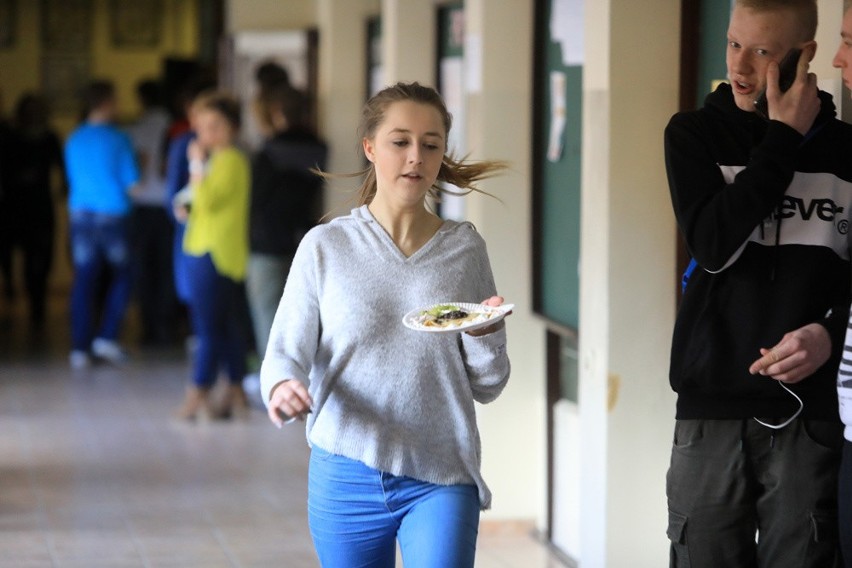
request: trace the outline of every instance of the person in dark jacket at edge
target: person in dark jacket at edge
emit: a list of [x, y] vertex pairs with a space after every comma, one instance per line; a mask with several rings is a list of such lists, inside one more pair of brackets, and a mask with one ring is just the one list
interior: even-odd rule
[[[255, 113], [266, 139], [252, 161], [252, 186], [250, 208], [250, 253], [247, 280], [247, 293], [253, 326], [258, 357], [263, 360], [274, 316], [280, 301], [293, 256], [303, 235], [316, 224], [322, 213], [322, 179], [310, 170], [315, 169], [324, 170], [327, 157], [327, 146], [307, 125], [307, 96], [285, 82], [264, 84], [255, 102]], [[245, 383], [246, 391], [251, 395], [259, 394], [259, 377], [252, 374]]]
[[[837, 383], [840, 418], [845, 425], [838, 494], [839, 538], [845, 568], [852, 568], [852, 312], [849, 321], [844, 344], [844, 352], [838, 372]], [[841, 70], [842, 81], [848, 88], [852, 88], [852, 0], [844, 0], [844, 14], [841, 25], [840, 36], [841, 41], [833, 59], [833, 66]], [[847, 159], [852, 159], [852, 155], [847, 155]]]
[[[818, 90], [815, 75], [807, 70], [816, 50], [817, 0], [736, 0], [728, 26], [726, 62], [730, 84], [723, 84], [707, 97], [702, 109], [675, 114], [665, 131], [666, 166], [675, 216], [697, 268], [688, 282], [674, 328], [669, 382], [677, 393], [676, 422], [667, 487], [671, 567], [830, 568], [841, 564], [837, 536], [837, 481], [843, 436], [838, 414], [835, 382], [850, 305], [850, 256], [849, 223], [852, 201], [852, 126], [837, 120], [831, 96]], [[779, 63], [792, 48], [801, 49], [795, 81], [785, 93], [779, 87]], [[769, 118], [756, 113], [755, 100], [766, 87]]]

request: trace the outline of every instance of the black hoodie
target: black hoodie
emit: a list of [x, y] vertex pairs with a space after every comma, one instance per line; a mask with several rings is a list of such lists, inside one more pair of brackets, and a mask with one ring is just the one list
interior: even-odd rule
[[675, 114], [665, 131], [666, 166], [674, 210], [689, 251], [700, 267], [691, 275], [676, 321], [671, 354], [670, 383], [678, 394], [677, 419], [788, 418], [799, 405], [773, 378], [749, 375], [748, 368], [760, 355], [759, 348], [771, 348], [787, 333], [814, 322], [824, 325], [832, 338], [832, 354], [828, 362], [803, 381], [790, 387], [804, 400], [803, 418], [837, 420], [836, 374], [844, 339], [850, 303], [850, 251], [849, 222], [852, 211], [852, 127], [836, 119], [831, 95], [821, 92], [821, 110], [810, 132], [805, 137], [784, 123], [766, 120], [737, 108], [729, 85], [723, 84], [707, 97], [703, 109]]
[[292, 256], [304, 234], [316, 224], [321, 213], [322, 179], [310, 171], [312, 167], [324, 170], [327, 156], [327, 145], [308, 131], [293, 129], [279, 133], [267, 140], [252, 160], [252, 181], [250, 227], [250, 248], [252, 252], [280, 256]]

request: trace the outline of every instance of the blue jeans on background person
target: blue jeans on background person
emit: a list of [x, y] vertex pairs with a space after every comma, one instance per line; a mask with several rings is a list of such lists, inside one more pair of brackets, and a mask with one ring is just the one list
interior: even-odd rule
[[246, 309], [244, 285], [218, 273], [209, 253], [200, 257], [185, 255], [185, 263], [193, 331], [197, 338], [197, 348], [194, 355], [193, 381], [196, 386], [203, 389], [210, 388], [215, 382], [220, 365], [224, 365], [231, 385], [241, 384], [246, 371], [245, 313]]
[[337, 568], [394, 568], [397, 538], [405, 568], [462, 568], [474, 566], [480, 511], [480, 505], [477, 487], [473, 485], [439, 485], [378, 471], [358, 461], [330, 453], [314, 445], [311, 454], [309, 472], [308, 511], [310, 531], [322, 566]]
[[186, 224], [178, 223], [175, 225], [172, 248], [174, 283], [176, 294], [181, 303], [188, 306], [190, 302], [190, 296], [191, 296], [187, 263], [187, 256], [183, 250], [183, 241], [186, 228]]
[[106, 293], [101, 324], [96, 336], [111, 341], [116, 341], [129, 302], [132, 285], [132, 277], [128, 237], [127, 217], [108, 215], [86, 211], [75, 211], [70, 214], [71, 249], [74, 273], [71, 298], [72, 351], [89, 351], [92, 342], [93, 318], [95, 299], [101, 287], [104, 270], [109, 269], [109, 282]]
[[281, 299], [292, 261], [292, 257], [257, 253], [251, 253], [249, 259], [247, 281], [247, 292], [254, 332], [256, 352], [261, 360], [264, 358], [274, 317]]

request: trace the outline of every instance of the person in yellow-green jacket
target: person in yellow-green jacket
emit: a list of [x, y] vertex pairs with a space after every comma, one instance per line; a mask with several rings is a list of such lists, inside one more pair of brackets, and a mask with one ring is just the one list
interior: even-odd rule
[[[229, 96], [215, 92], [201, 96], [196, 107], [195, 121], [197, 137], [187, 148], [190, 174], [189, 185], [176, 202], [175, 213], [178, 218], [185, 218], [187, 225], [183, 245], [187, 260], [189, 286], [191, 294], [189, 309], [198, 344], [194, 356], [193, 383], [188, 387], [185, 401], [178, 411], [179, 418], [200, 419], [213, 413], [223, 416], [246, 412], [248, 408], [241, 383], [246, 371], [247, 342], [243, 327], [245, 304], [244, 282], [248, 257], [248, 225], [250, 182], [250, 164], [247, 158], [234, 144], [240, 124], [239, 104]], [[209, 395], [220, 367], [224, 367], [231, 384], [225, 398], [215, 410], [211, 410]]]

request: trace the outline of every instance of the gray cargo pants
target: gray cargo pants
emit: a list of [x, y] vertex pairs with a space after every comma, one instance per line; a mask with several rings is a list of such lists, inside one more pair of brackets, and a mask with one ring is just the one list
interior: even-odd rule
[[667, 491], [669, 512], [670, 568], [831, 568], [840, 566], [837, 529], [837, 478], [843, 438], [841, 423], [835, 422], [797, 419], [781, 430], [770, 429], [751, 420], [680, 420], [676, 423], [671, 462], [667, 477]]

